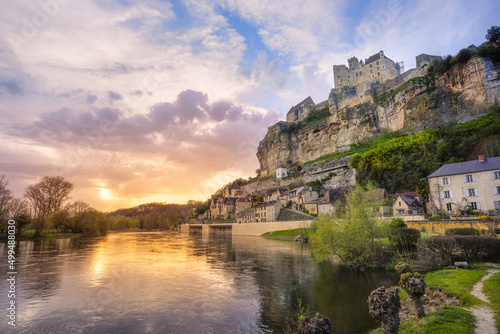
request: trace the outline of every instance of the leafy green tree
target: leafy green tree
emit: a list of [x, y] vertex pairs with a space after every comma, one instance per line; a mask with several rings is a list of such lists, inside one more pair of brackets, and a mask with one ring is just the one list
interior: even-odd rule
[[492, 45], [498, 47], [500, 47], [500, 26], [492, 26], [490, 29], [489, 28], [485, 37], [488, 42]]
[[346, 211], [336, 219], [334, 219], [324, 216], [319, 217], [316, 222], [316, 231], [311, 237], [311, 248], [313, 255], [317, 261], [322, 261], [326, 256], [335, 255], [348, 267], [357, 270], [362, 270], [379, 265], [381, 260], [383, 261], [381, 244], [376, 239], [380, 237], [382, 232], [382, 224], [378, 207], [380, 200], [374, 186], [370, 184], [365, 188], [358, 185], [346, 197]]

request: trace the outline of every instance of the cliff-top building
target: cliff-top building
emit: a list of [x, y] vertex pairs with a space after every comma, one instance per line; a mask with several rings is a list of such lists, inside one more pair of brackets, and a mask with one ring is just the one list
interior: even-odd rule
[[[358, 91], [365, 91], [369, 89], [369, 83], [378, 81], [378, 82], [383, 83], [400, 75], [400, 68], [399, 64], [390, 59], [385, 56], [383, 51], [380, 52], [373, 55], [363, 61], [360, 61], [355, 57], [348, 59], [349, 68], [344, 65], [334, 65], [333, 68], [335, 89], [336, 88], [356, 86]], [[363, 89], [362, 85], [368, 88]]]

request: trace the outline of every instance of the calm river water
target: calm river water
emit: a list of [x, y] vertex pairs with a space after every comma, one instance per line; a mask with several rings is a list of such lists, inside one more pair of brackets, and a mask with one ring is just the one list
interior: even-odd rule
[[[22, 241], [18, 243], [16, 292], [17, 320], [15, 329], [7, 324], [8, 288], [5, 278], [0, 285], [1, 333], [233, 333], [265, 331], [279, 333], [296, 306], [298, 299], [308, 306], [312, 313], [319, 312], [332, 320], [334, 327], [332, 333], [364, 333], [378, 326], [369, 316], [366, 301], [370, 292], [377, 286], [394, 284], [395, 277], [384, 272], [372, 273], [354, 273], [342, 270], [329, 263], [316, 264], [312, 258], [307, 245], [287, 241], [250, 237], [213, 236], [209, 237], [182, 235], [175, 233], [116, 233], [100, 238], [65, 239], [37, 241]], [[0, 243], [0, 273], [6, 278], [7, 266], [6, 243]]]

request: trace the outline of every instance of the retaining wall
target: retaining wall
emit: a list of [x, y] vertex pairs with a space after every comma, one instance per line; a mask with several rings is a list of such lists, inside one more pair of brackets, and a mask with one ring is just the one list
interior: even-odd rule
[[455, 228], [475, 228], [475, 229], [488, 231], [500, 227], [500, 223], [496, 220], [495, 222], [482, 220], [455, 220], [435, 221], [407, 221], [408, 228], [414, 228], [419, 230], [422, 232], [426, 232], [443, 233], [444, 235], [446, 229]]
[[235, 224], [184, 224], [180, 226], [180, 233], [201, 233], [202, 235], [219, 234], [245, 235], [254, 236], [259, 236], [267, 232], [292, 229], [303, 228], [309, 227], [313, 220], [309, 221], [285, 221], [275, 222], [257, 223]]

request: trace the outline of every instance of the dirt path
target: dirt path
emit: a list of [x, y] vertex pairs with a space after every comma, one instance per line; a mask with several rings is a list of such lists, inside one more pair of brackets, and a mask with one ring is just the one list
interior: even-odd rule
[[[489, 307], [485, 306], [481, 306], [468, 309], [477, 319], [475, 334], [493, 334], [497, 333], [495, 325], [494, 315], [492, 311]], [[483, 292], [484, 282], [490, 278], [495, 274], [500, 272], [497, 268], [488, 270], [488, 274], [482, 277], [481, 281], [474, 285], [473, 289], [471, 293], [474, 296], [487, 303], [489, 303], [487, 296]]]

